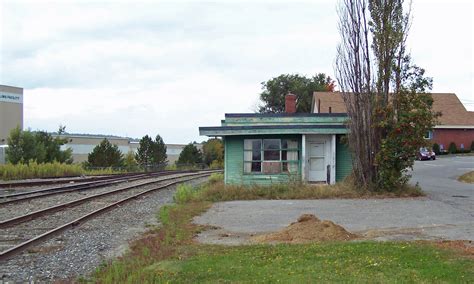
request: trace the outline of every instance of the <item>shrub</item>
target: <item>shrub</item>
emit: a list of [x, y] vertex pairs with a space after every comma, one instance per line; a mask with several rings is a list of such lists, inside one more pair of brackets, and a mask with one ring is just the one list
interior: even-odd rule
[[217, 160], [213, 160], [215, 161], [212, 161], [209, 167], [211, 169], [223, 169], [224, 167], [223, 161], [221, 160], [222, 161]]
[[457, 151], [457, 147], [455, 143], [453, 142], [451, 142], [448, 148], [448, 152], [451, 154], [455, 154]]
[[474, 141], [472, 141], [470, 148], [471, 151], [474, 152]]
[[216, 183], [220, 181], [223, 181], [224, 179], [224, 175], [221, 173], [212, 173], [210, 177], [209, 178], [209, 183]]
[[439, 155], [440, 153], [440, 145], [436, 143], [434, 143], [432, 148], [436, 155]]
[[177, 170], [177, 165], [175, 164], [168, 164], [167, 166], [166, 164], [165, 170], [173, 171]]
[[187, 203], [197, 196], [197, 192], [198, 188], [194, 188], [192, 185], [186, 184], [182, 184], [178, 185], [177, 190], [173, 198], [176, 203], [181, 204]]

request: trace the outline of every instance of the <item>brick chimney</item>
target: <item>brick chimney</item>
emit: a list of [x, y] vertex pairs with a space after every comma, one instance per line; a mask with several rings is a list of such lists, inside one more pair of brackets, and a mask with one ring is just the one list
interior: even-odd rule
[[285, 112], [288, 113], [295, 113], [296, 111], [296, 95], [290, 93], [285, 96]]

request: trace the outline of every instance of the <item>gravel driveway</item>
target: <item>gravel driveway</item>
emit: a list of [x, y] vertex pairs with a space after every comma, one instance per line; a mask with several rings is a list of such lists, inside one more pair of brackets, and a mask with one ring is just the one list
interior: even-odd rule
[[456, 180], [459, 175], [474, 169], [474, 156], [469, 157], [444, 157], [434, 161], [428, 161], [416, 162], [413, 174], [412, 183], [418, 183], [427, 194], [427, 197], [419, 198], [388, 199], [304, 200], [281, 200], [237, 201], [216, 203], [211, 209], [201, 216], [195, 218], [195, 223], [211, 225], [221, 229], [207, 230], [198, 236], [198, 240], [207, 243], [233, 244], [248, 243], [248, 238], [253, 235], [278, 230], [295, 221], [300, 214], [309, 213], [314, 214], [321, 219], [327, 219], [341, 225], [350, 231], [358, 233], [369, 239], [386, 240], [441, 239], [457, 240], [461, 239], [474, 241], [474, 185], [461, 183]]

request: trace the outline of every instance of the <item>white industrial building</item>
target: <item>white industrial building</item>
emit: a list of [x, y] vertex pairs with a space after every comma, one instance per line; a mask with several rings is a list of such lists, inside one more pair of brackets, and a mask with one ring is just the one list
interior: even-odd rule
[[[3, 85], [0, 85], [0, 164], [4, 164], [6, 159], [5, 151], [8, 143], [7, 140], [11, 130], [17, 127], [23, 128], [23, 88]], [[68, 143], [62, 147], [67, 148], [71, 148], [73, 152], [73, 157], [74, 163], [80, 163], [87, 160], [88, 155], [105, 137], [113, 144], [117, 145], [120, 151], [125, 154], [131, 151], [136, 152], [139, 145], [138, 139], [107, 135], [79, 134], [63, 134], [60, 136], [67, 139]], [[167, 153], [169, 164], [174, 163], [178, 158], [182, 150], [187, 145], [181, 144], [166, 144], [167, 148]], [[196, 144], [199, 149], [202, 147], [201, 144]]]

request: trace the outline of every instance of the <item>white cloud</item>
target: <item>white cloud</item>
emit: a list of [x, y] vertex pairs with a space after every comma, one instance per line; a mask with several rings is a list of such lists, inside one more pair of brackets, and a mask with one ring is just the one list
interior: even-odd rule
[[[124, 1], [47, 1], [3, 1], [0, 5], [0, 71], [1, 83], [25, 87], [25, 125], [34, 129], [56, 130], [59, 124], [65, 124], [70, 132], [101, 133], [139, 137], [145, 134], [161, 134], [167, 142], [180, 143], [204, 139], [198, 136], [198, 126], [218, 125], [225, 112], [252, 112], [257, 100], [261, 82], [284, 73], [299, 73], [307, 75], [323, 72], [332, 76], [335, 48], [338, 41], [336, 3], [331, 1], [279, 2], [228, 1], [216, 3], [145, 1], [132, 2]], [[464, 100], [473, 99], [472, 40], [472, 4], [466, 1], [446, 4], [442, 2], [416, 1], [414, 5], [414, 20], [410, 42], [411, 50], [415, 63], [427, 69], [428, 75], [434, 77], [436, 91], [455, 92]]]

